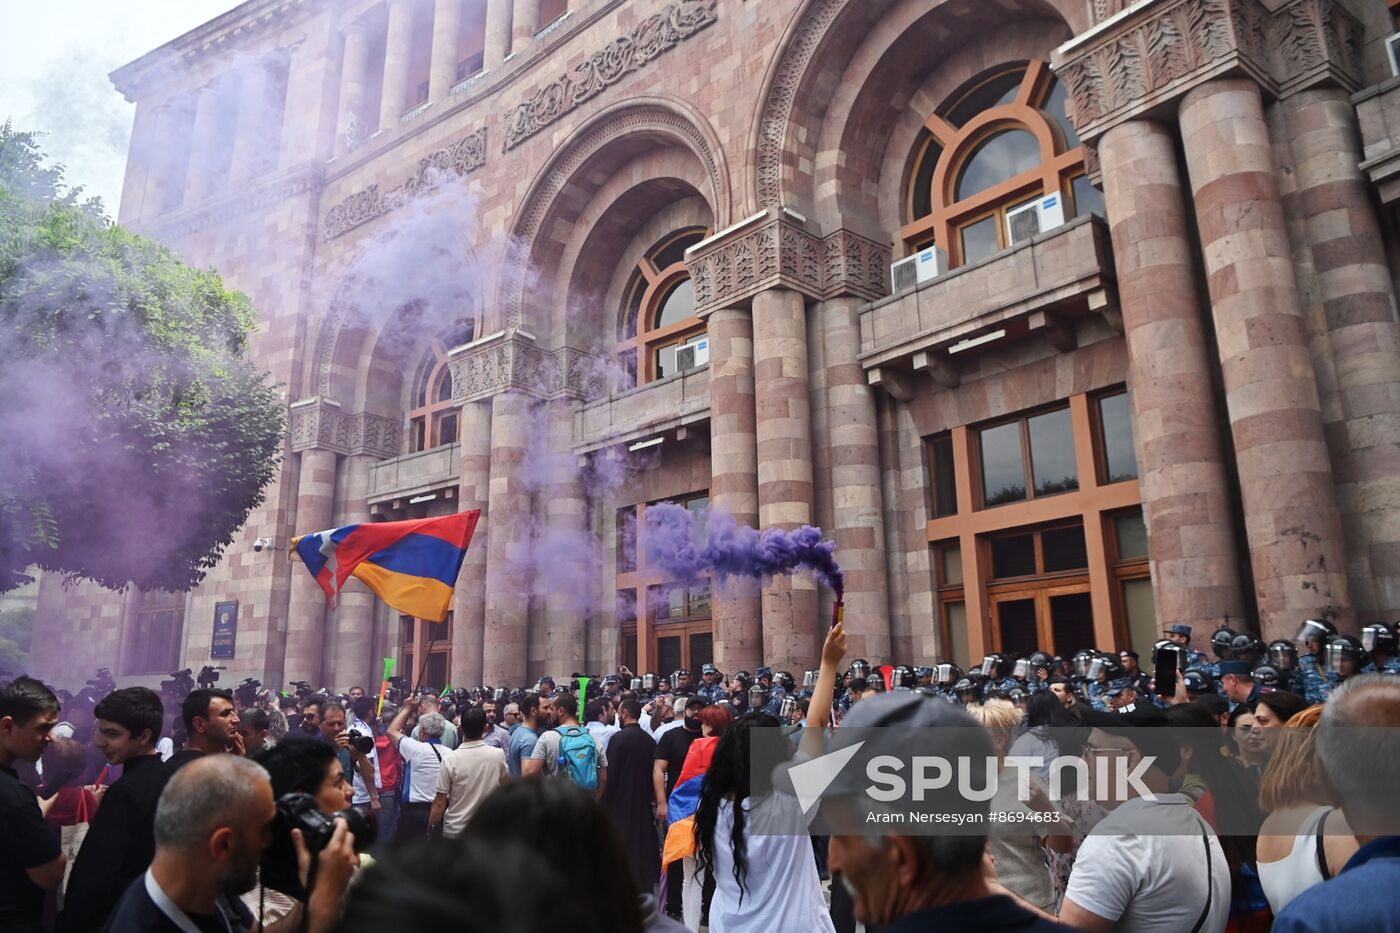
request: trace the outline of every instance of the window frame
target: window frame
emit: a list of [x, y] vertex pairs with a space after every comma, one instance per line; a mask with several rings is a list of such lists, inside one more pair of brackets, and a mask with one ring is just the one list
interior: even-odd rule
[[[1085, 481], [1076, 473], [1078, 484], [1076, 489], [1038, 495], [1035, 490], [1034, 455], [1032, 448], [1029, 422], [1032, 418], [1058, 411], [1067, 411], [1073, 423], [1073, 412], [1069, 402], [1065, 400], [1025, 411], [1016, 415], [976, 425], [972, 428], [976, 443], [972, 445], [974, 492], [979, 510], [995, 509], [1083, 491]], [[990, 505], [986, 503], [986, 488], [981, 441], [983, 432], [1014, 423], [1019, 423], [1023, 473], [1026, 480], [1026, 494], [1024, 498]]]
[[[422, 452], [460, 441], [461, 433], [460, 409], [451, 396], [441, 401], [437, 400], [439, 387], [445, 379], [451, 382], [451, 374], [447, 353], [453, 348], [446, 346], [443, 338], [439, 337], [432, 340], [417, 369], [410, 401], [413, 406], [407, 414], [407, 435], [408, 453]], [[456, 437], [445, 444], [441, 441], [443, 423], [449, 415], [456, 417]], [[465, 322], [460, 326], [471, 327], [473, 338], [476, 330], [473, 323]], [[423, 403], [417, 404], [421, 396]]]
[[[657, 381], [658, 358], [661, 351], [704, 334], [706, 330], [705, 320], [695, 314], [662, 328], [655, 326], [656, 317], [674, 288], [691, 277], [682, 258], [662, 268], [654, 260], [681, 239], [695, 236], [708, 237], [712, 231], [707, 227], [691, 226], [676, 230], [651, 247], [638, 263], [625, 291], [619, 315], [618, 338], [614, 352], [625, 368], [633, 373], [637, 387]], [[624, 361], [630, 354], [635, 360], [634, 366]], [[635, 315], [635, 327], [629, 326]]]
[[1093, 428], [1094, 457], [1097, 483], [1104, 486], [1119, 483], [1136, 483], [1141, 481], [1141, 467], [1136, 446], [1136, 436], [1134, 435], [1133, 452], [1135, 472], [1132, 477], [1116, 480], [1112, 479], [1108, 458], [1107, 441], [1102, 410], [1102, 401], [1119, 396], [1125, 396], [1128, 402], [1130, 421], [1133, 416], [1130, 390], [1124, 383], [1090, 394], [1090, 412]]
[[[905, 180], [904, 217], [899, 239], [907, 246], [907, 255], [936, 243], [946, 248], [952, 266], [966, 264], [961, 235], [965, 227], [995, 214], [999, 249], [1007, 248], [1005, 213], [1038, 197], [1058, 193], [1073, 205], [1072, 178], [1085, 173], [1085, 147], [1081, 144], [1071, 147], [1054, 118], [1042, 109], [1056, 80], [1045, 61], [1033, 60], [1027, 63], [1011, 63], [988, 71], [925, 119], [915, 158]], [[1007, 130], [1020, 130], [1030, 133], [1040, 146], [1041, 160], [1037, 166], [962, 200], [956, 199], [956, 185], [966, 164], [989, 138]], [[959, 127], [942, 115], [951, 112], [988, 83], [1020, 67], [1024, 69], [1014, 102], [986, 109]], [[915, 204], [916, 179], [924, 172], [932, 148], [940, 147], [930, 189], [931, 205]]]

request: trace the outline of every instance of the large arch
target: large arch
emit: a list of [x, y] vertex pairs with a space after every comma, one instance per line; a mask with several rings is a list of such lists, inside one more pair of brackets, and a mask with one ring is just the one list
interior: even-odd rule
[[795, 13], [767, 73], [752, 124], [745, 211], [786, 205], [812, 217], [817, 216], [817, 182], [814, 168], [819, 162], [817, 149], [829, 107], [838, 94], [844, 72], [869, 39], [888, 45], [899, 36], [898, 20], [909, 20], [913, 9], [926, 34], [919, 51], [928, 62], [936, 62], [961, 47], [969, 30], [983, 32], [1022, 18], [1053, 19], [1065, 23], [1073, 35], [1088, 28], [1098, 14], [1097, 7], [1113, 0], [1012, 0], [994, 4], [981, 0], [940, 0], [911, 3], [907, 0], [806, 0]]
[[717, 135], [699, 113], [683, 102], [659, 98], [633, 98], [607, 108], [581, 126], [534, 178], [511, 231], [495, 309], [485, 325], [485, 332], [522, 327], [531, 332], [548, 324], [553, 316], [549, 294], [526, 293], [527, 280], [553, 281], [566, 243], [555, 235], [561, 232], [567, 240], [569, 220], [579, 216], [596, 192], [624, 166], [645, 152], [664, 147], [686, 149], [702, 165], [708, 191], [701, 192], [713, 209], [717, 227], [731, 223], [729, 176]]

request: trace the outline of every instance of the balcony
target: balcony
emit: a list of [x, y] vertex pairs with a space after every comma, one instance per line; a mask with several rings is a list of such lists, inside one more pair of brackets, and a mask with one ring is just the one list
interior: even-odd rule
[[583, 454], [607, 447], [645, 440], [670, 431], [708, 420], [710, 414], [709, 369], [705, 366], [583, 405], [575, 413], [573, 439], [574, 453]]
[[456, 443], [377, 462], [371, 466], [367, 501], [370, 506], [388, 506], [396, 509], [412, 498], [451, 489], [454, 497], [459, 477], [460, 445]]
[[1044, 333], [1062, 352], [1075, 349], [1075, 320], [1094, 313], [1102, 314], [1115, 329], [1121, 329], [1112, 292], [1113, 266], [1108, 228], [1101, 219], [1086, 215], [973, 265], [956, 268], [917, 288], [871, 303], [861, 311], [861, 360], [872, 383], [882, 383], [882, 374], [912, 368], [928, 371], [940, 385], [957, 385], [957, 356], [983, 346], [998, 346], [1033, 333]]
[[1389, 204], [1400, 199], [1400, 78], [1395, 78], [1364, 90], [1353, 96], [1352, 101], [1356, 105], [1362, 137], [1363, 149], [1361, 168], [1369, 176], [1382, 203]]

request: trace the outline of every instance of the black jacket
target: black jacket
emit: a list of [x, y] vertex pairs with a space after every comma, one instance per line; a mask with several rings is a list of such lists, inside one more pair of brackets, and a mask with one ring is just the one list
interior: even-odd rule
[[130, 884], [141, 877], [152, 861], [155, 849], [153, 826], [157, 803], [170, 774], [158, 754], [126, 761], [122, 777], [107, 790], [86, 835], [70, 876], [64, 899], [65, 906], [55, 925], [56, 933], [84, 933], [101, 929]]

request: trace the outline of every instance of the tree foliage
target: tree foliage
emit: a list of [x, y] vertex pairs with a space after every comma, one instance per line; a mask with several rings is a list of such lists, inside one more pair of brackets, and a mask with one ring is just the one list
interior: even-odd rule
[[199, 582], [259, 503], [276, 467], [285, 426], [278, 394], [246, 356], [257, 315], [246, 297], [225, 288], [217, 273], [187, 267], [168, 249], [107, 222], [95, 198], [79, 204], [80, 190], [64, 186], [61, 167], [46, 167], [32, 134], [14, 133], [6, 123], [0, 142], [0, 437], [0, 591], [19, 585], [29, 564], [119, 589], [131, 581], [143, 588], [186, 590]]

